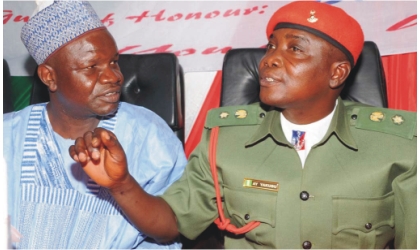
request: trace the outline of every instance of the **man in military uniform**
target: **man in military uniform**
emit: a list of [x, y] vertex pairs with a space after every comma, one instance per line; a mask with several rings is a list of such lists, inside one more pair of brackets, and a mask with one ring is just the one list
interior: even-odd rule
[[[159, 240], [168, 240], [180, 233], [191, 239], [195, 238], [214, 221], [224, 232], [225, 248], [377, 248], [392, 247], [391, 242], [398, 248], [416, 248], [416, 113], [372, 107], [352, 102], [345, 102], [338, 97], [345, 81], [361, 52], [364, 40], [363, 32], [357, 21], [338, 8], [324, 3], [296, 1], [284, 6], [274, 13], [267, 26], [268, 49], [259, 66], [261, 92], [260, 99], [272, 109], [262, 109], [259, 103], [245, 106], [226, 107], [211, 110], [208, 114], [201, 142], [192, 154], [183, 176], [160, 197], [147, 195], [131, 181], [129, 174], [124, 175], [126, 181], [115, 182], [113, 188], [121, 194], [120, 204], [131, 219], [142, 231]], [[105, 130], [96, 130], [93, 135], [89, 132], [70, 149], [70, 154], [89, 168], [104, 168], [113, 173], [112, 169], [127, 168], [118, 157], [123, 156], [117, 140]], [[92, 156], [92, 147], [115, 156], [115, 160], [101, 160], [96, 165], [86, 159], [85, 151]]]

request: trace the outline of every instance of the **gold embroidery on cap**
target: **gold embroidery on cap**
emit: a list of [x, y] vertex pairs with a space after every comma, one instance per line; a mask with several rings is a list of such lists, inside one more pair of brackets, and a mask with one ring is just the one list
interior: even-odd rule
[[401, 125], [404, 121], [403, 117], [399, 115], [396, 115], [391, 118], [394, 124], [399, 125]]
[[307, 22], [314, 23], [318, 21], [318, 18], [315, 17], [315, 12], [316, 14], [315, 10], [311, 10], [310, 12], [310, 16], [307, 20], [309, 21]]
[[278, 182], [274, 182], [261, 180], [257, 180], [248, 178], [244, 178], [243, 183], [243, 187], [248, 188], [253, 188], [260, 189], [277, 192], [279, 189], [279, 184]]
[[372, 112], [370, 116], [370, 120], [374, 121], [375, 122], [381, 122], [383, 121], [385, 116], [384, 115], [383, 113], [379, 111], [374, 111], [376, 112]]
[[227, 112], [223, 112], [221, 113], [220, 113], [219, 117], [222, 119], [224, 119], [228, 117], [229, 115], [229, 113]]
[[242, 119], [247, 117], [247, 111], [245, 110], [237, 110], [235, 113], [235, 117], [239, 119]]

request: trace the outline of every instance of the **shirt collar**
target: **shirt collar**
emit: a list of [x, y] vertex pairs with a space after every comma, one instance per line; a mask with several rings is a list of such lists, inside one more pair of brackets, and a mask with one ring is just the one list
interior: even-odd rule
[[[246, 144], [246, 146], [251, 146], [259, 143], [264, 140], [268, 137], [270, 137], [278, 143], [291, 147], [293, 147], [288, 141], [285, 136], [281, 128], [280, 119], [280, 111], [277, 109], [273, 109], [267, 112], [266, 117], [262, 122], [257, 130], [251, 137]], [[348, 122], [345, 105], [341, 99], [342, 98], [338, 98], [337, 107], [335, 111], [329, 127], [324, 137], [317, 145], [322, 145], [330, 138], [332, 134], [335, 134], [343, 144], [353, 149], [357, 150], [357, 145], [351, 133], [349, 121]]]

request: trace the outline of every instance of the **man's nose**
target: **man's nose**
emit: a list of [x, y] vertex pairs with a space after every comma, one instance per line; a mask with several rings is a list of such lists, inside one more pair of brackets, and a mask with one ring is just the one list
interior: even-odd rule
[[119, 68], [114, 68], [110, 66], [105, 68], [100, 77], [100, 82], [104, 84], [109, 83], [113, 83], [122, 84], [123, 79], [121, 71], [120, 72]]
[[275, 53], [275, 52], [265, 56], [263, 59], [263, 65], [267, 67], [281, 67], [283, 64], [283, 62], [280, 54], [279, 56], [279, 53]]

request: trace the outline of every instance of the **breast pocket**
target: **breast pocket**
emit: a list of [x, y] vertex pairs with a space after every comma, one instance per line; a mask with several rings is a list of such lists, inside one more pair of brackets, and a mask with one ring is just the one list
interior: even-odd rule
[[390, 193], [384, 196], [375, 198], [365, 198], [333, 197], [333, 214], [332, 237], [332, 248], [384, 248], [394, 235], [394, 194]]
[[228, 215], [231, 219], [231, 223], [238, 227], [242, 227], [251, 221], [260, 221], [261, 223], [258, 227], [247, 233], [244, 235], [250, 240], [262, 244], [269, 244], [265, 246], [268, 246], [274, 242], [273, 238], [275, 233], [270, 234], [268, 233], [275, 227], [276, 219], [277, 192], [265, 190], [261, 190], [249, 188], [239, 188], [224, 186], [224, 198]]

